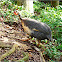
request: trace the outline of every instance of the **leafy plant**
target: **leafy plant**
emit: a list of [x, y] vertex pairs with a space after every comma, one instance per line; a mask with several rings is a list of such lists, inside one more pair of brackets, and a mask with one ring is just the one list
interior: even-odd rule
[[[59, 7], [57, 7], [57, 9], [53, 8], [50, 7], [50, 5], [49, 6], [46, 4], [45, 3], [41, 3], [41, 2], [34, 2], [34, 9], [35, 11], [34, 12], [35, 12], [35, 15], [30, 18], [36, 19], [36, 20], [40, 20], [41, 22], [43, 22], [49, 25], [52, 31], [52, 36], [55, 39], [56, 39], [55, 42], [52, 43], [51, 42], [49, 42], [49, 46], [46, 46], [46, 51], [45, 51], [46, 53], [45, 54], [47, 54], [51, 58], [59, 59], [61, 55], [61, 50], [62, 50], [62, 12], [61, 9], [62, 9], [60, 6]], [[53, 45], [53, 43], [57, 45]], [[46, 45], [48, 45], [48, 43]], [[44, 6], [42, 7], [42, 6]], [[43, 7], [45, 7], [43, 8]]]

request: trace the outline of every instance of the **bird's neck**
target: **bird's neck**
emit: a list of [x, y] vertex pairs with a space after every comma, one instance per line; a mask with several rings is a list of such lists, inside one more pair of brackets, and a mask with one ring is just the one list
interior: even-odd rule
[[20, 14], [18, 14], [20, 20], [22, 20], [22, 18]]
[[20, 14], [18, 14], [19, 18], [21, 21], [22, 25], [24, 25], [24, 22]]

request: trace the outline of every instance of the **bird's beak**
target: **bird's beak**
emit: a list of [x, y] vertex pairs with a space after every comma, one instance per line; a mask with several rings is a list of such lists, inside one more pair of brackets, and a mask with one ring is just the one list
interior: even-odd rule
[[17, 15], [19, 14], [14, 11], [14, 14]]

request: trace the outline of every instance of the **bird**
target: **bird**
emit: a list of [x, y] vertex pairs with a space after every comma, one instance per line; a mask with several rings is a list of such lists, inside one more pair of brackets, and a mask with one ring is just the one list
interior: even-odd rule
[[36, 20], [28, 18], [22, 18], [19, 12], [20, 11], [14, 11], [14, 14], [19, 16], [19, 18], [21, 21], [22, 26], [25, 32], [32, 37], [37, 38], [39, 40], [43, 40], [48, 39], [46, 40], [52, 41], [52, 33], [50, 27], [46, 24], [42, 22], [40, 22]]

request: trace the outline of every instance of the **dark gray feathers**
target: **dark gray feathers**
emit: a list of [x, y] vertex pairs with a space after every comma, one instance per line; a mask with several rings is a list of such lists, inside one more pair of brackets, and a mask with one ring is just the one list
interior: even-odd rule
[[[27, 18], [23, 19], [24, 23], [27, 27], [29, 27], [30, 30], [32, 30], [32, 32], [31, 36], [35, 37], [35, 38], [43, 40], [41, 39], [47, 39], [51, 40], [51, 31], [50, 27], [46, 24], [42, 22], [39, 22], [35, 20], [31, 19], [25, 19]], [[33, 30], [34, 29], [36, 30]]]

